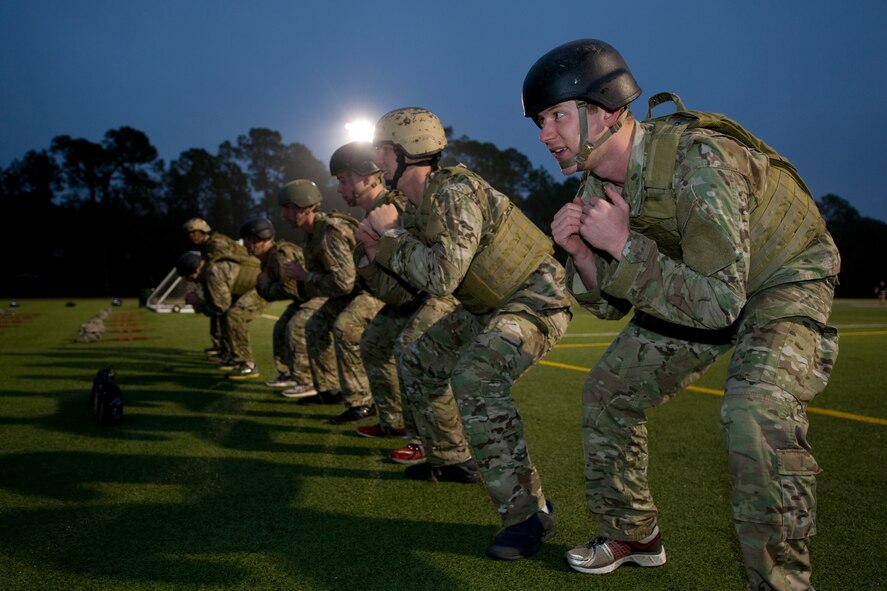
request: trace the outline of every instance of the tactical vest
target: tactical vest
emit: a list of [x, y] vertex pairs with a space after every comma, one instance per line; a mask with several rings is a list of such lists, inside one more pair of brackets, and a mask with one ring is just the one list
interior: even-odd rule
[[[773, 273], [799, 254], [825, 229], [825, 224], [805, 184], [791, 163], [762, 141], [751, 134], [734, 121], [720, 114], [686, 110], [679, 97], [670, 93], [660, 93], [649, 98], [649, 108], [645, 122], [655, 124], [648, 139], [643, 201], [636, 212], [632, 212], [631, 229], [648, 236], [656, 242], [661, 252], [676, 260], [682, 260], [680, 238], [675, 217], [676, 209], [675, 193], [672, 184], [678, 147], [681, 136], [688, 129], [705, 128], [727, 136], [767, 156], [770, 163], [765, 192], [757, 195], [749, 213], [750, 243], [750, 262], [747, 293], [755, 293]], [[674, 102], [678, 110], [673, 114], [651, 119], [653, 107], [667, 101]]]
[[204, 257], [209, 261], [217, 260], [223, 257], [231, 255], [243, 256], [248, 254], [244, 246], [231, 238], [221, 233], [213, 232], [203, 247]]
[[529, 277], [538, 267], [545, 257], [553, 253], [552, 241], [503, 194], [497, 191], [478, 175], [461, 165], [436, 171], [432, 176], [417, 215], [420, 219], [419, 226], [425, 229], [434, 199], [429, 197], [437, 193], [456, 175], [466, 175], [497, 197], [484, 199], [480, 203], [487, 228], [481, 236], [477, 251], [462, 281], [453, 294], [467, 310], [475, 314], [484, 314], [496, 309], [510, 297]]
[[210, 264], [222, 261], [230, 261], [238, 263], [239, 267], [238, 274], [231, 288], [232, 296], [237, 297], [256, 287], [257, 278], [261, 270], [261, 263], [258, 259], [250, 255], [243, 245], [229, 238], [226, 247], [215, 251], [214, 255], [209, 261]]
[[259, 260], [253, 257], [249, 257], [246, 261], [240, 262], [239, 271], [237, 276], [231, 289], [232, 296], [239, 297], [256, 287], [257, 278], [260, 273], [260, 264]]
[[[320, 263], [323, 255], [322, 240], [313, 240], [309, 238], [305, 245], [303, 251], [306, 263], [306, 269], [310, 271], [322, 265]], [[334, 210], [317, 218], [316, 224], [313, 234], [319, 237], [324, 235], [326, 226], [328, 222], [327, 218], [335, 218], [344, 220], [353, 226], [355, 233], [359, 223], [355, 218], [345, 213]]]

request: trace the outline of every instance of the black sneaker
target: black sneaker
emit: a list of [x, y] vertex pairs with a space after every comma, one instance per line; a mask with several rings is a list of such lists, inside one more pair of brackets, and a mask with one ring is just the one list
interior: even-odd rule
[[315, 395], [303, 398], [298, 400], [297, 404], [304, 405], [316, 405], [337, 404], [341, 403], [341, 393], [333, 391], [320, 391]]
[[339, 415], [329, 420], [329, 423], [334, 424], [345, 424], [357, 422], [366, 418], [372, 417], [376, 415], [376, 410], [374, 406], [358, 406], [349, 408]]
[[499, 531], [491, 542], [486, 551], [486, 555], [492, 558], [503, 560], [514, 560], [527, 558], [535, 554], [541, 547], [541, 543], [555, 536], [556, 530], [553, 505], [546, 500], [546, 507], [549, 512], [540, 511], [522, 522], [504, 528]]
[[477, 483], [480, 479], [480, 475], [477, 470], [476, 461], [472, 458], [459, 463], [450, 465], [434, 466], [426, 462], [410, 466], [405, 469], [404, 474], [408, 479], [433, 481], [438, 482], [451, 482], [469, 484]]

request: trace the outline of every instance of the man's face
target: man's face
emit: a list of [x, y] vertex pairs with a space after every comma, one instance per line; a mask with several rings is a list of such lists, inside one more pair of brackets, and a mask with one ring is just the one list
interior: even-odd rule
[[[569, 100], [557, 104], [544, 110], [537, 115], [536, 121], [540, 128], [539, 140], [544, 143], [554, 158], [560, 163], [575, 157], [580, 152], [580, 130], [579, 111], [575, 101]], [[590, 104], [587, 108], [588, 128], [588, 141], [593, 142], [603, 134], [606, 128], [603, 122], [604, 111]], [[590, 170], [593, 165], [594, 152], [581, 166], [581, 170]], [[564, 175], [572, 174], [580, 169], [574, 164], [562, 170]]]
[[375, 163], [383, 172], [385, 180], [389, 181], [392, 180], [397, 169], [397, 156], [393, 146], [388, 144], [375, 147]]
[[346, 171], [335, 175], [338, 182], [337, 191], [349, 206], [355, 207], [360, 207], [367, 211], [372, 208], [380, 191], [374, 191], [370, 190], [373, 184], [377, 182], [379, 174], [377, 173], [370, 175], [359, 175], [353, 172]]
[[265, 256], [270, 249], [273, 243], [273, 240], [263, 240], [250, 236], [243, 238], [243, 243], [250, 255], [251, 255], [264, 260]]
[[194, 245], [199, 246], [205, 242], [207, 235], [203, 231], [197, 230], [193, 230], [186, 233], [190, 242]]
[[301, 208], [291, 202], [280, 207], [280, 216], [294, 228], [303, 229], [310, 224], [313, 219], [313, 207]]
[[338, 193], [349, 206], [355, 206], [355, 192], [357, 191], [356, 187], [355, 178], [361, 178], [348, 171], [343, 171], [336, 174], [335, 177], [338, 181], [337, 188]]
[[201, 281], [203, 277], [203, 272], [205, 265], [205, 261], [201, 261], [198, 267], [194, 272], [184, 278], [191, 283], [197, 283]]
[[249, 254], [253, 256], [257, 256], [256, 251], [257, 242], [258, 242], [255, 238], [250, 236], [242, 237], [243, 243]]

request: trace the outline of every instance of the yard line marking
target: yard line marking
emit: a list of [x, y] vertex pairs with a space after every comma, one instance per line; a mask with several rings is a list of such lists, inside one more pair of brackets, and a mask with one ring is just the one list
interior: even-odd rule
[[887, 331], [859, 331], [855, 332], [839, 332], [839, 337], [850, 336], [868, 336], [883, 335], [887, 334]]
[[[887, 335], [887, 330], [882, 331], [861, 331], [839, 332], [839, 337], [852, 336], [880, 336]], [[590, 343], [568, 344], [559, 343], [555, 345], [555, 348], [581, 348], [607, 346], [611, 343], [609, 342], [599, 342], [595, 343]], [[609, 333], [589, 333], [588, 336], [609, 336]], [[868, 326], [866, 325], [858, 325], [861, 326]], [[565, 337], [571, 335], [564, 335]]]
[[[884, 419], [840, 411], [808, 406], [806, 410], [809, 413], [818, 414], [860, 422], [887, 426], [887, 419]], [[564, 369], [572, 370], [586, 373], [591, 370], [589, 368], [544, 360], [541, 360], [538, 364]], [[705, 394], [724, 397], [724, 391], [721, 390], [690, 385], [684, 389]]]
[[576, 348], [601, 347], [609, 346], [612, 342], [601, 342], [599, 343], [591, 343], [569, 344], [565, 344], [559, 343], [554, 347], [559, 349]]

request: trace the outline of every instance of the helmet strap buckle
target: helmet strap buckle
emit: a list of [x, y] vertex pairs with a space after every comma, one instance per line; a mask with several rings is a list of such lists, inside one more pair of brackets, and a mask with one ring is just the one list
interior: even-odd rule
[[582, 147], [578, 154], [573, 158], [560, 163], [560, 167], [562, 170], [574, 165], [578, 167], [582, 165], [590, 155], [592, 151], [596, 149], [600, 146], [613, 135], [620, 130], [628, 114], [628, 109], [623, 107], [617, 119], [612, 126], [610, 126], [598, 140], [592, 143], [588, 142], [587, 105], [586, 101], [576, 100], [579, 118], [580, 134], [579, 142]]

